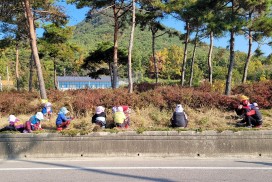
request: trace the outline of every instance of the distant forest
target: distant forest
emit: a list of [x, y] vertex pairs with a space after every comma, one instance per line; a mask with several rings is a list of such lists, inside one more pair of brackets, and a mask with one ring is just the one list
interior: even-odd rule
[[[99, 14], [90, 20], [83, 21], [77, 25], [74, 31], [74, 38], [70, 41], [83, 48], [84, 50], [85, 57], [90, 53], [96, 50], [98, 45], [103, 43], [112, 42], [113, 38], [113, 24], [112, 19], [104, 15]], [[160, 77], [163, 80], [167, 79], [174, 80], [180, 80], [181, 62], [183, 57], [184, 41], [180, 39], [180, 35], [169, 35], [165, 34], [162, 36], [157, 38], [155, 47], [157, 59], [160, 60], [159, 63], [161, 68]], [[136, 25], [133, 55], [133, 69], [135, 79], [155, 78], [151, 73], [154, 72], [152, 61], [152, 37], [151, 32], [146, 29], [142, 30]], [[253, 59], [250, 65], [248, 77], [248, 81], [258, 81], [265, 78], [270, 79], [272, 75], [270, 71], [272, 67], [270, 64], [270, 57], [266, 57], [254, 54]], [[198, 43], [195, 58], [195, 63], [194, 67], [195, 71], [194, 84], [196, 86], [202, 81], [208, 78], [208, 69], [207, 65], [209, 45], [203, 42]], [[220, 48], [214, 47], [213, 55], [212, 55], [214, 70], [213, 69], [214, 80], [225, 81], [227, 73], [227, 68], [229, 61], [229, 50], [225, 48]], [[233, 77], [235, 83], [241, 83], [244, 64], [247, 54], [243, 52], [236, 51], [234, 72]], [[122, 33], [121, 32], [119, 47], [127, 51], [128, 47], [130, 30], [128, 24]], [[187, 83], [189, 80], [190, 69], [193, 50], [193, 45], [191, 42], [188, 47], [187, 68], [186, 73]], [[120, 72], [120, 76], [126, 78], [126, 66], [121, 66]], [[175, 70], [176, 74], [171, 75], [169, 70]], [[176, 30], [165, 27], [168, 29], [174, 31]], [[169, 61], [174, 64], [170, 66]], [[143, 80], [136, 80], [140, 82]]]
[[[263, 43], [263, 39], [270, 39], [272, 34], [271, 23], [271, 1], [241, 1], [231, 0], [213, 1], [206, 0], [186, 1], [182, 0], [172, 1], [150, 1], [142, 0], [138, 1], [130, 0], [97, 1], [67, 0], [66, 2], [74, 5], [78, 8], [90, 7], [90, 11], [83, 22], [71, 27], [67, 26], [68, 18], [65, 11], [55, 3], [58, 1], [34, 1], [24, 0], [14, 1], [2, 0], [0, 4], [0, 32], [2, 36], [0, 42], [0, 74], [2, 80], [14, 80], [17, 90], [26, 90], [39, 89], [42, 98], [47, 98], [45, 89], [57, 89], [56, 77], [64, 75], [83, 76], [90, 76], [96, 78], [104, 74], [112, 76], [112, 88], [116, 87], [117, 76], [122, 79], [128, 79], [130, 84], [129, 74], [131, 71], [134, 82], [167, 83], [176, 83], [182, 86], [197, 86], [205, 81], [220, 87], [225, 87], [225, 94], [230, 95], [231, 85], [272, 79], [272, 55], [265, 57], [259, 49], [254, 50], [249, 46], [254, 42]], [[184, 24], [185, 34], [164, 26], [159, 21], [167, 15], [171, 15]], [[248, 53], [234, 51], [235, 35], [243, 35], [249, 38]], [[213, 39], [229, 34], [229, 48], [218, 48], [213, 46]], [[132, 52], [131, 67], [129, 60], [129, 47], [131, 34], [134, 39]], [[37, 27], [45, 30], [42, 36], [37, 38], [36, 31]], [[133, 17], [135, 21], [135, 32], [131, 31]], [[210, 44], [203, 43], [203, 38], [210, 39]]]

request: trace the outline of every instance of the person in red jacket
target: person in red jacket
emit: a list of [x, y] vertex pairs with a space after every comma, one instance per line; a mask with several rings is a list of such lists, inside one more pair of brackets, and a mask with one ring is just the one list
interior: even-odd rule
[[240, 104], [237, 108], [236, 111], [237, 115], [241, 117], [242, 119], [241, 121], [237, 123], [237, 126], [245, 126], [249, 128], [254, 127], [261, 127], [262, 125], [262, 116], [259, 110], [258, 104], [256, 103], [250, 104], [249, 99], [247, 96], [243, 95], [239, 96]]
[[254, 105], [252, 106], [251, 107], [249, 111], [248, 109], [245, 115], [246, 127], [250, 128], [255, 127], [259, 128], [262, 127], [262, 123], [263, 123], [262, 119], [262, 115], [260, 111], [259, 110], [258, 106]]

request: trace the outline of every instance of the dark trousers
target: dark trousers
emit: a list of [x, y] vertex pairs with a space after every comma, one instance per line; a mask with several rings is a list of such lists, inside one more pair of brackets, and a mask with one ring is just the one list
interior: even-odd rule
[[15, 128], [15, 126], [10, 125], [5, 127], [1, 129], [0, 128], [0, 132], [7, 131], [18, 131], [22, 133], [24, 129], [23, 127], [21, 128]]
[[5, 127], [1, 129], [0, 128], [0, 132], [7, 131], [16, 131], [15, 127], [13, 126], [9, 126], [11, 125]]
[[245, 119], [247, 127], [248, 126], [253, 126], [251, 125], [256, 126], [263, 124], [262, 123], [262, 121], [259, 121], [254, 118], [251, 116], [246, 116]]

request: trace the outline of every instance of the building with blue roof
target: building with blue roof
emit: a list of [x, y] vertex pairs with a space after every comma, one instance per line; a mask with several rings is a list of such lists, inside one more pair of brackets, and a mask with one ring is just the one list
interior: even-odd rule
[[100, 76], [100, 78], [96, 79], [86, 76], [59, 76], [57, 77], [58, 89], [60, 90], [79, 89], [84, 89], [88, 88], [93, 89], [100, 89], [111, 88], [111, 77], [109, 76]]

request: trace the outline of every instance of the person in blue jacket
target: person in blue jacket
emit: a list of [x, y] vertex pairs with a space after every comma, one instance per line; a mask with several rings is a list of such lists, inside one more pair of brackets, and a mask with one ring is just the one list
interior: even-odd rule
[[49, 121], [51, 117], [53, 112], [52, 108], [52, 104], [49, 102], [47, 102], [43, 104], [42, 111], [41, 112], [43, 113], [44, 117], [45, 118]]
[[30, 133], [33, 131], [39, 130], [43, 129], [41, 127], [41, 123], [40, 123], [44, 118], [43, 114], [40, 112], [38, 112], [30, 118], [29, 121], [27, 121], [25, 125], [26, 125], [25, 128], [24, 132], [27, 133], [27, 132]]
[[67, 113], [69, 112], [66, 107], [62, 107], [59, 112], [56, 120], [56, 126], [58, 131], [62, 131], [64, 129], [68, 128], [69, 125], [72, 119], [72, 118], [66, 116]]

